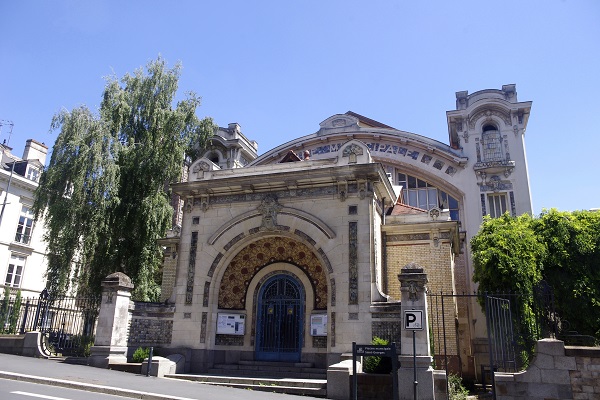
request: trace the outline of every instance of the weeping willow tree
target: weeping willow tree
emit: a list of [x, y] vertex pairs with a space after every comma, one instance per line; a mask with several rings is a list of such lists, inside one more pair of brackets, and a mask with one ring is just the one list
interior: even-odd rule
[[79, 293], [99, 293], [101, 280], [110, 272], [121, 271], [130, 276], [135, 284], [134, 297], [139, 300], [157, 300], [160, 293], [160, 270], [162, 256], [156, 240], [164, 236], [171, 225], [173, 211], [167, 185], [180, 179], [184, 158], [193, 154], [194, 149], [203, 147], [214, 130], [211, 118], [199, 119], [195, 111], [200, 105], [200, 98], [192, 92], [175, 104], [181, 65], [168, 69], [163, 59], [159, 58], [133, 74], [127, 74], [120, 80], [115, 77], [108, 77], [98, 116], [84, 107], [61, 112], [53, 118], [52, 129], [60, 130], [47, 171], [43, 174], [36, 196], [34, 207], [36, 218], [44, 214], [48, 249], [48, 287], [55, 292], [65, 292], [70, 287], [76, 287]]

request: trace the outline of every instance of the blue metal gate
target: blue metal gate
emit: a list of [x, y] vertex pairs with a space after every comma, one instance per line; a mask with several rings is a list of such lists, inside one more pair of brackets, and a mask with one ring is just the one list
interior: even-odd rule
[[300, 362], [303, 322], [303, 312], [304, 294], [301, 284], [291, 276], [282, 274], [269, 279], [263, 286], [259, 292], [258, 309], [256, 359], [266, 361], [281, 361]]

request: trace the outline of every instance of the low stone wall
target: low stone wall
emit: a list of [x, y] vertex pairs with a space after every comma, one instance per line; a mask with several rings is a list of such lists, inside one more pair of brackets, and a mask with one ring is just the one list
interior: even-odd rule
[[45, 357], [42, 352], [40, 346], [41, 334], [38, 332], [29, 332], [22, 335], [0, 335], [0, 353], [19, 355], [33, 357]]
[[171, 344], [173, 325], [173, 317], [176, 306], [162, 303], [133, 302], [131, 311], [132, 315], [131, 324], [129, 330], [128, 347], [133, 351], [138, 347], [148, 347], [152, 346], [159, 347]]
[[527, 371], [516, 373], [495, 373], [496, 391], [496, 400], [510, 400], [531, 399], [535, 400], [552, 399], [600, 399], [600, 348], [574, 347], [565, 347], [562, 341], [551, 339], [545, 339], [537, 342], [535, 356]]

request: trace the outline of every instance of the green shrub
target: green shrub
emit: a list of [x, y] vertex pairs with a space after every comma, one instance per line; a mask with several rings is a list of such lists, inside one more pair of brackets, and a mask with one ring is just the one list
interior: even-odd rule
[[22, 299], [21, 290], [18, 290], [15, 298], [13, 306], [10, 311], [9, 320], [9, 324], [8, 333], [13, 334], [17, 333], [17, 325], [20, 314], [21, 308]]
[[[390, 357], [370, 356], [364, 357], [363, 366], [363, 371], [367, 373], [383, 374], [387, 374], [391, 373], [392, 367], [392, 361]], [[378, 337], [374, 337], [371, 344], [376, 345], [388, 345], [389, 341]]]
[[469, 393], [467, 389], [463, 386], [461, 377], [453, 374], [448, 374], [448, 384], [449, 396], [448, 396], [450, 400], [466, 400]]
[[133, 358], [133, 362], [140, 363], [144, 361], [145, 359], [149, 357], [149, 354], [150, 348], [138, 347], [135, 351], [132, 357]]

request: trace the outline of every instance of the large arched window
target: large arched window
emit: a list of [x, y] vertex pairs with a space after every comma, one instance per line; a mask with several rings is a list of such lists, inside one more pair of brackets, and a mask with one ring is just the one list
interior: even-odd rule
[[482, 127], [482, 137], [481, 141], [483, 150], [483, 161], [499, 161], [505, 159], [502, 150], [502, 140], [501, 135], [499, 131], [494, 125], [489, 124]]
[[403, 187], [403, 202], [408, 205], [426, 210], [436, 207], [443, 209], [449, 209], [452, 220], [459, 220], [459, 204], [458, 200], [424, 180], [404, 173], [397, 173], [398, 181], [397, 183]]

